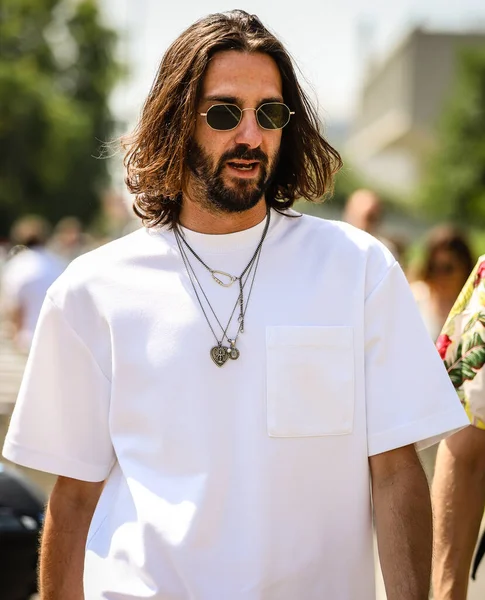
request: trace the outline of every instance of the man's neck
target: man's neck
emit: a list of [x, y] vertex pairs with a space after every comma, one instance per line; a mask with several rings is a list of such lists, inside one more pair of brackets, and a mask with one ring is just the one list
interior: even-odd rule
[[263, 197], [257, 205], [250, 209], [239, 213], [228, 213], [216, 211], [209, 211], [199, 203], [192, 201], [189, 197], [184, 197], [180, 217], [180, 224], [186, 228], [200, 233], [209, 234], [224, 234], [233, 233], [251, 228], [259, 223], [265, 218], [267, 210], [266, 203]]

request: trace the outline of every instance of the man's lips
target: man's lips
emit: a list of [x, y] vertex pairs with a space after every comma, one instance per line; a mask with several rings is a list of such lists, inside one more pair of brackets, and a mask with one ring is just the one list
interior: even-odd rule
[[260, 165], [259, 161], [239, 160], [234, 160], [232, 161], [227, 161], [227, 165], [234, 169], [247, 172], [255, 170]]

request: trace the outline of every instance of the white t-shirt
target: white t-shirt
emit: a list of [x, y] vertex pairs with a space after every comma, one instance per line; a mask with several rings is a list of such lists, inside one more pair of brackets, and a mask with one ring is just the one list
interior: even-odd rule
[[1, 283], [1, 303], [4, 310], [20, 308], [22, 315], [22, 322], [17, 341], [27, 350], [30, 346], [36, 325], [46, 293], [49, 288], [66, 267], [66, 263], [49, 251], [41, 247], [34, 247], [22, 251], [6, 263]]
[[[376, 239], [347, 225], [310, 217], [290, 218], [273, 212], [246, 316], [245, 331], [237, 342], [241, 357], [218, 368], [208, 354], [215, 342], [196, 299], [171, 231], [140, 230], [75, 260], [48, 293], [4, 450], [6, 458], [31, 467], [87, 481], [107, 480], [91, 524], [86, 551], [84, 584], [86, 599], [221, 600], [373, 600], [375, 596], [368, 456], [408, 444], [426, 445], [469, 423], [420, 317], [402, 271], [389, 252]], [[186, 231], [188, 242], [211, 268], [238, 275], [258, 244], [264, 224], [230, 235], [206, 235]], [[216, 313], [224, 325], [238, 294], [237, 284], [222, 289], [193, 257], [189, 257]]]

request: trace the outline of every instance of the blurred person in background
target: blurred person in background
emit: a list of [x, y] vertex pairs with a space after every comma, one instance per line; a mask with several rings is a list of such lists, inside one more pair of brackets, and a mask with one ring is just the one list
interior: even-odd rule
[[419, 309], [432, 340], [436, 341], [452, 307], [457, 298], [473, 267], [474, 262], [468, 241], [462, 231], [451, 225], [439, 225], [430, 230], [427, 235], [424, 244], [423, 255], [418, 266], [410, 268], [410, 277], [413, 281], [411, 287]]
[[13, 247], [12, 256], [4, 265], [0, 286], [0, 304], [3, 318], [6, 320], [7, 332], [14, 340], [19, 349], [23, 351], [29, 350], [40, 311], [48, 289], [51, 285], [65, 269], [66, 263], [45, 247], [50, 233], [50, 227], [46, 220], [36, 215], [31, 215], [19, 219], [13, 226], [11, 232], [11, 240]]
[[106, 240], [115, 239], [132, 232], [135, 228], [139, 228], [139, 223], [132, 211], [128, 211], [128, 206], [123, 195], [114, 190], [107, 190], [102, 197], [102, 213], [104, 218], [105, 236]]
[[91, 242], [89, 237], [83, 230], [82, 222], [76, 217], [68, 216], [61, 219], [56, 225], [48, 244], [48, 248], [59, 257], [67, 263], [70, 262], [89, 249], [89, 246]]
[[342, 216], [342, 220], [372, 235], [381, 241], [392, 253], [397, 260], [401, 260], [401, 250], [395, 242], [380, 234], [380, 228], [383, 218], [384, 211], [382, 201], [377, 193], [369, 189], [358, 189], [351, 194], [346, 203]]
[[[435, 522], [435, 537], [433, 583], [435, 600], [466, 600], [470, 567], [483, 515], [485, 502], [485, 257], [482, 255], [452, 309], [437, 343], [437, 347], [472, 425], [458, 432], [439, 445], [432, 491]], [[477, 568], [485, 549], [483, 539], [478, 549], [473, 570]]]
[[[419, 262], [410, 266], [409, 277], [412, 281], [411, 288], [427, 330], [432, 340], [436, 341], [453, 305], [456, 300], [474, 265], [472, 256], [467, 239], [461, 230], [451, 225], [439, 225], [429, 230], [425, 238], [422, 257]], [[433, 481], [436, 456], [438, 446], [436, 444], [427, 448], [420, 453], [420, 457], [429, 482]]]

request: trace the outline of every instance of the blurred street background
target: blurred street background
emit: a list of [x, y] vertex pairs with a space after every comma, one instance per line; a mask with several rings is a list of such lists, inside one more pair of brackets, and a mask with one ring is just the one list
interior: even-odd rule
[[[319, 108], [324, 134], [343, 156], [345, 165], [336, 180], [335, 193], [320, 205], [298, 204], [298, 209], [325, 218], [345, 219], [377, 236], [391, 249], [407, 274], [430, 335], [435, 340], [447, 314], [477, 257], [485, 252], [485, 3], [481, 0], [406, 0], [332, 3], [280, 0], [279, 4], [242, 0], [237, 7], [257, 14], [286, 44], [301, 69], [301, 82]], [[154, 0], [0, 0], [0, 443], [3, 439], [16, 398], [43, 289], [78, 255], [138, 228], [125, 187], [119, 137], [132, 130], [165, 49], [184, 28], [204, 14], [234, 8], [220, 1], [165, 3]], [[0, 599], [25, 600], [36, 590], [30, 584], [8, 597], [13, 572], [1, 559], [16, 552], [13, 538], [29, 529], [35, 541], [38, 527], [19, 513], [9, 514], [0, 490]], [[54, 477], [17, 468], [27, 483], [37, 486], [46, 499]], [[485, 599], [485, 569], [484, 565], [470, 588], [469, 600]], [[422, 457], [431, 480], [434, 450]], [[35, 571], [35, 557], [29, 556], [27, 570]], [[15, 530], [12, 517], [24, 518]], [[381, 584], [378, 599], [386, 598]]]

